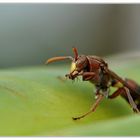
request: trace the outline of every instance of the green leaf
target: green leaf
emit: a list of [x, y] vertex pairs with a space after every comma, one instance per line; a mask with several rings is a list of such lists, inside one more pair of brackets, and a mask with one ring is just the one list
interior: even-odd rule
[[[117, 136], [140, 135], [139, 131], [140, 119], [140, 115], [134, 115], [129, 105], [125, 100], [120, 97], [113, 100], [104, 99], [95, 112], [83, 119], [77, 121], [73, 121], [72, 117], [78, 116], [86, 112], [95, 101], [94, 96], [94, 86], [88, 82], [78, 81], [73, 82], [70, 80], [63, 81], [57, 76], [63, 77], [69, 70], [68, 65], [56, 66], [49, 65], [44, 67], [33, 67], [13, 69], [1, 70], [0, 73], [0, 135], [11, 136], [31, 136], [36, 135], [43, 136]], [[140, 63], [121, 63], [110, 64], [111, 69], [112, 69], [121, 76], [125, 77], [129, 77], [135, 80], [140, 83]]]

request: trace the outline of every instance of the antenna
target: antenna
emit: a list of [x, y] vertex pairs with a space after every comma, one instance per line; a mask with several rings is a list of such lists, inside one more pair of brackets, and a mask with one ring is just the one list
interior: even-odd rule
[[57, 61], [59, 61], [67, 59], [73, 60], [74, 59], [70, 56], [62, 56], [58, 57], [53, 57], [49, 59], [44, 63], [47, 64]]
[[73, 47], [74, 56], [75, 60], [76, 61], [78, 57], [78, 53], [77, 48]]

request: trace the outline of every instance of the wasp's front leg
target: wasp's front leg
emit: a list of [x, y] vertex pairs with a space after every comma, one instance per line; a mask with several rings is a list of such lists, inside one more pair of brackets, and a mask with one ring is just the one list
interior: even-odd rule
[[82, 76], [83, 81], [87, 81], [91, 80], [95, 77], [95, 73], [93, 72], [84, 72], [81, 74]]
[[71, 119], [76, 120], [83, 118], [96, 110], [97, 107], [102, 100], [104, 96], [103, 94], [99, 94], [98, 97], [95, 102], [92, 106], [89, 111], [82, 115], [78, 117], [74, 117]]

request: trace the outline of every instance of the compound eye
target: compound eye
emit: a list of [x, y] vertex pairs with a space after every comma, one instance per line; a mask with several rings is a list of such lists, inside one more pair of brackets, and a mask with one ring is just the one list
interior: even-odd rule
[[72, 62], [70, 72], [72, 73], [76, 68], [76, 63], [74, 62]]

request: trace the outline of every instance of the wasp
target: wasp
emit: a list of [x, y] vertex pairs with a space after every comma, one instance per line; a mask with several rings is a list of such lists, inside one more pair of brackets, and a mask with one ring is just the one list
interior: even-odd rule
[[[74, 55], [74, 59], [72, 56], [63, 56], [55, 57], [51, 58], [46, 61], [46, 64], [51, 63], [57, 61], [64, 60], [68, 59], [72, 61], [71, 66], [70, 73], [65, 75], [68, 78], [72, 80], [73, 80], [79, 76], [81, 76], [83, 81], [88, 81], [92, 83], [95, 87], [95, 102], [87, 112], [82, 115], [78, 117], [73, 117], [73, 120], [77, 120], [83, 118], [88, 115], [95, 111], [97, 107], [103, 99], [104, 98], [113, 99], [120, 95], [121, 96], [129, 103], [134, 112], [139, 113], [140, 105], [140, 86], [134, 81], [130, 79], [126, 78], [124, 79], [117, 75], [116, 73], [109, 69], [108, 64], [101, 58], [97, 56], [91, 55], [78, 55], [78, 52], [76, 48], [73, 48]], [[116, 88], [116, 91], [115, 92], [111, 94], [110, 91], [110, 87], [112, 87]]]

